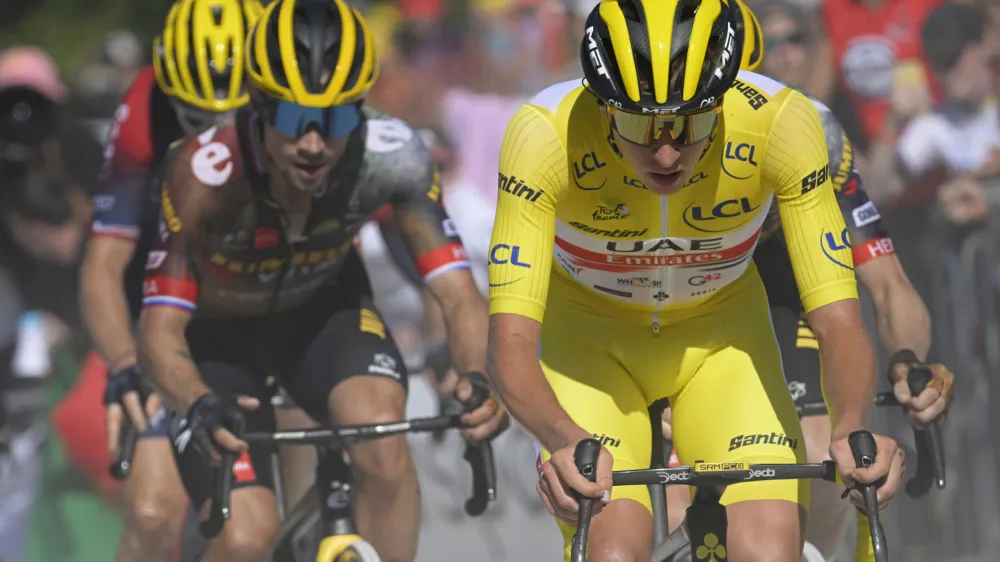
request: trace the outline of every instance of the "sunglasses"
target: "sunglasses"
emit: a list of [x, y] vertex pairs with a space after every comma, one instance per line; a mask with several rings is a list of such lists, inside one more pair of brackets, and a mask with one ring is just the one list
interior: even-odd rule
[[771, 49], [786, 45], [800, 46], [806, 43], [806, 37], [805, 33], [799, 32], [785, 35], [769, 35], [764, 37], [765, 49]]
[[621, 138], [634, 144], [649, 146], [664, 138], [663, 134], [667, 135], [666, 142], [674, 146], [686, 146], [695, 144], [708, 138], [714, 129], [721, 109], [721, 104], [707, 110], [695, 113], [679, 115], [664, 115], [642, 114], [621, 111], [609, 106], [608, 111], [612, 126]]
[[356, 104], [340, 105], [325, 107], [309, 107], [285, 100], [267, 99], [267, 108], [263, 116], [264, 120], [282, 134], [291, 138], [299, 138], [310, 130], [315, 130], [327, 140], [341, 139], [351, 134], [361, 122], [360, 108]]

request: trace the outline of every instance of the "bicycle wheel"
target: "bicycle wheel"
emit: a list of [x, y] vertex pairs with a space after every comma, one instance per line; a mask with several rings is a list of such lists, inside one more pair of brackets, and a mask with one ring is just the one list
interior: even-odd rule
[[381, 562], [379, 557], [373, 546], [363, 540], [358, 540], [350, 545], [346, 550], [334, 559], [334, 562]]

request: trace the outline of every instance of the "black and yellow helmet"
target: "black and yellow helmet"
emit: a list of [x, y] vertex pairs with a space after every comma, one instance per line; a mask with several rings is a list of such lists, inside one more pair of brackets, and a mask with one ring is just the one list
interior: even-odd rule
[[230, 111], [247, 103], [248, 98], [243, 85], [245, 60], [243, 51], [248, 29], [264, 9], [257, 0], [177, 0], [169, 10], [162, 33], [154, 39], [154, 68], [158, 86], [165, 94], [196, 108], [216, 112]]
[[764, 57], [764, 44], [763, 33], [759, 21], [751, 9], [741, 0], [734, 0], [741, 12], [741, 25], [744, 37], [740, 69], [758, 73]]
[[363, 99], [377, 78], [379, 65], [373, 37], [361, 14], [342, 0], [276, 0], [265, 8], [264, 13], [253, 29], [247, 43], [248, 82], [256, 92], [267, 97], [308, 107], [321, 108], [352, 103]]
[[581, 58], [588, 87], [607, 104], [622, 111], [638, 113], [681, 114], [716, 105], [731, 86], [739, 70], [742, 57], [743, 41], [740, 10], [732, 0], [602, 0], [591, 12], [586, 21], [586, 31], [581, 46]]

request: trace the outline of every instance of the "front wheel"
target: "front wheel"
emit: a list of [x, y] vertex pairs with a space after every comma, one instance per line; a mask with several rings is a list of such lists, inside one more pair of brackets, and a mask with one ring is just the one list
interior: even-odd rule
[[358, 540], [350, 545], [347, 549], [334, 559], [334, 562], [381, 562], [377, 552], [371, 544], [363, 540]]

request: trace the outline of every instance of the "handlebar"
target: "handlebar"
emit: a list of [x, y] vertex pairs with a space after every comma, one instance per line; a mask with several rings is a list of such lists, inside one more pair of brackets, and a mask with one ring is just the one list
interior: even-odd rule
[[[906, 483], [905, 488], [908, 495], [915, 498], [927, 495], [933, 482], [939, 490], [946, 487], [945, 463], [943, 441], [939, 421], [935, 420], [923, 428], [914, 427], [913, 430], [918, 460], [916, 474]], [[907, 380], [908, 386], [912, 396], [917, 396], [922, 392], [933, 377], [931, 370], [925, 366], [911, 370]]]
[[112, 463], [109, 469], [110, 474], [115, 480], [122, 481], [126, 480], [130, 473], [134, 454], [138, 439], [138, 433], [133, 424], [127, 412], [123, 411], [122, 420], [122, 425], [120, 430], [118, 454], [116, 458]]
[[[461, 414], [404, 420], [396, 422], [272, 432], [244, 432], [241, 418], [238, 423], [226, 424], [226, 428], [249, 444], [325, 445], [337, 448], [345, 448], [358, 443], [395, 435], [466, 427], [461, 420]], [[464, 456], [472, 471], [473, 491], [465, 506], [465, 512], [471, 516], [482, 515], [489, 503], [496, 499], [496, 473], [491, 443], [485, 441], [478, 443], [468, 443]], [[208, 519], [201, 523], [199, 530], [203, 536], [211, 539], [219, 534], [230, 515], [230, 497], [234, 478], [232, 469], [237, 456], [230, 452], [225, 452], [216, 475], [216, 483], [211, 500], [211, 510]], [[463, 404], [464, 412], [475, 410], [490, 397], [489, 385], [484, 375], [475, 372], [466, 375], [473, 387], [472, 396]]]
[[[465, 504], [465, 510], [468, 515], [473, 516], [482, 515], [489, 503], [496, 499], [496, 474], [492, 446], [488, 440], [477, 443], [468, 442], [463, 458], [469, 465], [472, 472], [472, 494]], [[490, 389], [489, 382], [483, 374], [475, 372], [465, 376], [472, 385], [472, 394], [462, 405], [466, 412], [473, 411], [482, 405], [490, 396]]]
[[[888, 562], [888, 549], [883, 528], [879, 518], [879, 514], [876, 484], [865, 484], [859, 483], [854, 487], [861, 492], [863, 497], [871, 536], [871, 540], [876, 562]], [[858, 468], [866, 468], [875, 463], [877, 448], [873, 435], [864, 429], [850, 433], [848, 441]]]
[[[928, 493], [933, 482], [938, 489], [944, 489], [946, 484], [945, 473], [946, 468], [943, 443], [939, 422], [935, 420], [923, 428], [913, 427], [917, 456], [916, 474], [906, 482], [905, 489], [908, 496], [915, 498], [922, 497]], [[908, 378], [908, 384], [912, 396], [917, 396], [924, 390], [933, 376], [928, 368], [913, 369]], [[796, 409], [800, 417], [827, 414], [828, 410], [824, 401], [797, 404]], [[902, 406], [892, 391], [876, 393], [874, 406]]]
[[[582, 496], [574, 491], [579, 506], [578, 529], [572, 540], [571, 549], [571, 562], [586, 562], [586, 546], [590, 523], [593, 512], [592, 498]], [[577, 444], [574, 453], [574, 460], [579, 472], [591, 482], [596, 482], [596, 466], [601, 446], [599, 442], [594, 439], [584, 439]]]
[[[836, 464], [832, 461], [807, 464], [752, 464], [741, 462], [707, 464], [699, 462], [692, 466], [686, 466], [640, 470], [618, 471], [613, 473], [613, 485], [628, 485], [681, 484], [699, 487], [715, 487], [750, 481], [801, 479], [820, 479], [832, 482], [837, 481]], [[862, 493], [869, 522], [872, 544], [877, 562], [888, 562], [887, 542], [879, 517], [876, 484], [857, 484], [855, 488]], [[575, 562], [585, 562], [587, 543], [593, 510], [591, 498], [577, 496], [579, 506], [577, 530], [572, 539], [570, 561]], [[596, 465], [601, 446], [595, 439], [584, 439], [577, 444], [574, 457], [578, 471], [592, 482], [596, 480]], [[875, 460], [876, 445], [873, 437], [869, 432], [861, 430], [849, 435], [849, 442], [858, 466], [870, 466]]]

